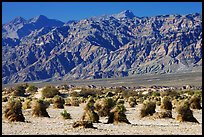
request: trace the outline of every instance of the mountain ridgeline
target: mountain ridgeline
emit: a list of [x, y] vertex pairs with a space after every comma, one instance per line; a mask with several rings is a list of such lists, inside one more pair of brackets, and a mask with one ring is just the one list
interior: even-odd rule
[[86, 79], [108, 78], [129, 76], [143, 74], [156, 74], [187, 72], [201, 70], [202, 66], [202, 14], [198, 13], [183, 15], [162, 15], [150, 17], [136, 17], [131, 11], [127, 10], [117, 14], [94, 17], [77, 21], [69, 21], [66, 23], [53, 19], [49, 19], [43, 15], [27, 20], [20, 17], [16, 18], [8, 23], [2, 25], [2, 83], [4, 84], [48, 79], [53, 80]]

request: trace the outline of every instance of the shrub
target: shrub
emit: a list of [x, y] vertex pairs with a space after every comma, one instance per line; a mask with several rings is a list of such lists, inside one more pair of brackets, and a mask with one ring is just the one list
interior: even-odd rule
[[17, 85], [14, 90], [13, 93], [14, 96], [24, 96], [25, 92], [25, 87], [22, 85]]
[[22, 109], [22, 105], [21, 101], [17, 99], [12, 98], [10, 99], [9, 99], [6, 105], [6, 107], [4, 112], [5, 116], [4, 114], [5, 118], [6, 118], [10, 121], [12, 122], [16, 121], [25, 122], [25, 117], [23, 116]]
[[65, 101], [61, 96], [57, 95], [53, 98], [53, 107], [56, 108], [64, 108], [64, 105]]
[[59, 89], [57, 89], [53, 86], [46, 86], [42, 91], [42, 97], [48, 98], [52, 98], [56, 95], [59, 95], [60, 94], [58, 90]]
[[202, 108], [201, 105], [201, 100], [199, 96], [197, 96], [195, 95], [191, 97], [190, 102], [190, 108], [195, 109], [201, 109]]
[[49, 107], [49, 103], [41, 99], [37, 99], [39, 100], [33, 100], [32, 103], [32, 107], [31, 105], [32, 111], [32, 115], [38, 117], [50, 117], [46, 109]]
[[188, 101], [184, 101], [182, 102], [177, 106], [176, 110], [178, 114], [176, 118], [177, 121], [181, 122], [185, 121], [194, 122], [198, 123], [198, 122], [194, 116], [193, 117], [193, 113], [191, 109], [190, 111], [190, 105]]
[[31, 99], [26, 99], [23, 104], [22, 107], [23, 110], [31, 108]]
[[161, 99], [161, 103], [160, 107], [161, 109], [172, 110], [172, 103], [170, 98], [166, 96], [165, 96]]
[[30, 93], [34, 93], [37, 92], [38, 88], [33, 85], [30, 85], [28, 86], [26, 91]]
[[71, 117], [70, 113], [68, 113], [65, 109], [64, 111], [60, 113], [63, 118], [66, 119], [71, 119]]
[[170, 110], [163, 110], [165, 111], [157, 112], [153, 114], [155, 118], [172, 118], [172, 111]]
[[172, 98], [177, 97], [179, 96], [179, 92], [175, 90], [170, 90], [168, 91], [164, 91], [160, 92], [160, 95], [161, 97], [168, 96]]
[[96, 100], [96, 102], [94, 104], [95, 109], [98, 113], [98, 115], [102, 117], [107, 116], [108, 116], [109, 113], [112, 108], [114, 107], [115, 103], [112, 98], [108, 97], [107, 97], [105, 98], [104, 98]]
[[65, 100], [65, 105], [70, 106], [79, 106], [80, 102], [78, 99], [78, 97], [70, 97]]
[[87, 98], [88, 96], [92, 96], [95, 97], [98, 93], [98, 95], [102, 93], [101, 91], [96, 89], [92, 89], [82, 88], [81, 93], [80, 91], [80, 96]]
[[85, 106], [84, 111], [82, 118], [82, 121], [90, 121], [98, 123], [99, 122], [99, 118], [98, 114], [94, 111], [94, 104], [95, 102], [92, 97], [90, 97], [87, 102]]
[[74, 91], [72, 91], [69, 96], [72, 97], [79, 97], [80, 96], [78, 92]]
[[108, 118], [108, 122], [106, 123], [112, 123], [116, 124], [120, 122], [124, 122], [125, 123], [130, 124], [130, 123], [127, 118], [125, 114], [126, 110], [125, 106], [122, 104], [117, 104], [110, 112]]
[[160, 95], [160, 93], [155, 91], [153, 93], [152, 91], [152, 96], [155, 97], [161, 96]]
[[137, 105], [136, 99], [134, 97], [130, 97], [128, 98], [128, 102], [130, 106], [131, 107], [135, 107], [135, 105]]
[[152, 101], [146, 101], [146, 99], [143, 103], [143, 105], [140, 111], [140, 117], [144, 117], [149, 115], [153, 115], [155, 112], [156, 107], [156, 103]]

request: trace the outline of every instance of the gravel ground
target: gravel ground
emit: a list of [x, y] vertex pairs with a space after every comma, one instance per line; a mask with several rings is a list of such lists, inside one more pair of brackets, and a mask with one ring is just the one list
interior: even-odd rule
[[[3, 116], [3, 110], [2, 113], [2, 134], [5, 135], [64, 135], [202, 135], [202, 110], [193, 110], [194, 117], [199, 121], [199, 124], [197, 123], [186, 122], [180, 123], [175, 120], [176, 114], [175, 110], [172, 111], [173, 118], [163, 119], [154, 119], [150, 117], [146, 117], [142, 118], [139, 117], [139, 111], [142, 105], [140, 104], [133, 108], [129, 108], [128, 104], [125, 104], [127, 110], [126, 115], [131, 124], [120, 123], [118, 124], [105, 124], [107, 121], [107, 117], [100, 117], [100, 123], [95, 123], [93, 124], [96, 129], [88, 128], [72, 128], [72, 124], [76, 121], [80, 119], [83, 113], [84, 104], [80, 104], [80, 107], [70, 106], [65, 106], [65, 108], [71, 115], [72, 119], [65, 120], [61, 117], [60, 113], [64, 109], [53, 109], [52, 104], [47, 110], [51, 118], [41, 117], [32, 117], [31, 113], [31, 109], [23, 110], [24, 115], [27, 122], [8, 122]], [[159, 107], [157, 105], [156, 111], [159, 111]], [[6, 103], [2, 103], [2, 109], [5, 104]]]

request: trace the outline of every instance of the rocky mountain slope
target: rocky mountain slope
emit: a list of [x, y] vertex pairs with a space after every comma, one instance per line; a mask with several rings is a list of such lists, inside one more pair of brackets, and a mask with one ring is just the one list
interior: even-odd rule
[[107, 15], [85, 19], [77, 21], [69, 21], [66, 23], [57, 20], [49, 19], [42, 15], [32, 19], [28, 20], [19, 17], [6, 24], [2, 24], [2, 83], [12, 83], [24, 81], [42, 80], [47, 79], [53, 80], [60, 79], [66, 80], [71, 79], [88, 79], [99, 78], [120, 77], [140, 74], [159, 73], [168, 73], [190, 71], [196, 70], [202, 67], [202, 15], [198, 13], [183, 15], [163, 15], [151, 17], [136, 17], [131, 11], [127, 10], [113, 15]]

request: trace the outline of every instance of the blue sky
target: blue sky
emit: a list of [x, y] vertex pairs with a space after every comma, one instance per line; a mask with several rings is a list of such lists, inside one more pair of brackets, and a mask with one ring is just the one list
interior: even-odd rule
[[6, 23], [10, 21], [16, 17], [20, 16], [26, 19], [30, 19], [39, 15], [44, 15], [52, 19], [57, 19], [66, 22], [70, 20], [78, 20], [94, 16], [106, 15], [118, 13], [124, 10], [131, 10], [135, 15], [139, 17], [146, 16], [150, 16], [170, 14], [186, 14], [193, 13], [197, 12], [202, 13], [202, 2], [2, 2], [2, 23]]

